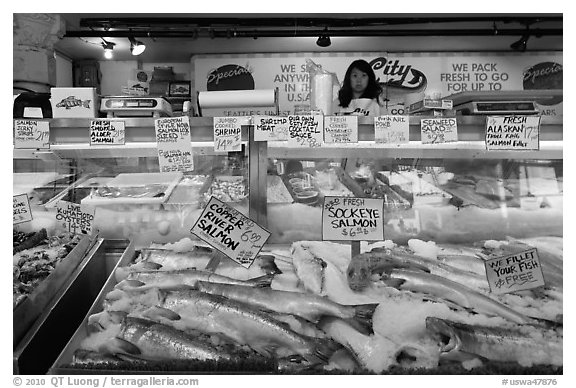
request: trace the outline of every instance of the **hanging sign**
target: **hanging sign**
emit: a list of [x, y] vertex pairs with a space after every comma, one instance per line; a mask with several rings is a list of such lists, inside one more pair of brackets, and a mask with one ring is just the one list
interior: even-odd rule
[[46, 121], [42, 121], [22, 119], [20, 120], [14, 120], [14, 148], [21, 149], [50, 149], [49, 136], [49, 123]]
[[376, 240], [380, 241], [384, 239], [383, 216], [383, 212], [384, 198], [379, 198], [329, 197], [331, 196], [325, 196], [322, 214], [322, 240], [357, 240], [372, 241]]
[[324, 142], [329, 143], [358, 143], [358, 116], [349, 115], [347, 116], [326, 116], [324, 122]]
[[21, 194], [13, 196], [13, 225], [18, 224], [29, 221], [33, 219], [28, 196], [27, 194]]
[[94, 206], [82, 205], [66, 201], [58, 201], [56, 204], [56, 221], [58, 222], [70, 232], [77, 234], [91, 234], [93, 222], [94, 220], [95, 210]]
[[289, 129], [288, 146], [295, 147], [317, 148], [322, 146], [323, 138], [323, 124], [324, 120], [322, 115], [288, 115], [289, 125]]
[[269, 232], [241, 213], [237, 210], [214, 197], [211, 197], [190, 232], [210, 245], [245, 268], [249, 268], [264, 245], [270, 236]]
[[433, 118], [421, 119], [421, 140], [422, 144], [432, 144], [452, 142], [458, 141], [457, 124], [456, 118], [441, 117], [443, 118]]
[[486, 122], [486, 148], [489, 150], [539, 150], [539, 140], [540, 122], [541, 116], [488, 116]]
[[218, 152], [241, 151], [241, 124], [239, 118], [235, 117], [214, 117], [213, 123], [214, 135], [214, 151]]
[[165, 118], [155, 120], [155, 126], [157, 145], [159, 160], [160, 172], [179, 172], [194, 171], [192, 152], [189, 118], [185, 116], [181, 117]]
[[285, 116], [254, 116], [254, 141], [283, 141], [288, 140], [289, 135], [289, 118]]
[[498, 294], [510, 293], [512, 292], [531, 289], [545, 285], [544, 278], [536, 248], [525, 251], [493, 259], [486, 260], [485, 265], [486, 273], [491, 292]]
[[375, 143], [388, 144], [405, 144], [409, 143], [409, 116], [393, 115], [386, 115], [382, 116], [374, 117], [375, 139]]
[[121, 145], [125, 144], [125, 121], [99, 120], [91, 120], [90, 127], [90, 145]]

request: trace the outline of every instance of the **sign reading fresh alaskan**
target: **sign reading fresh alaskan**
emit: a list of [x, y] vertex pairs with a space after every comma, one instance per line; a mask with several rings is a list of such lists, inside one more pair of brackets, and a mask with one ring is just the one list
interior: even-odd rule
[[374, 117], [375, 139], [375, 143], [392, 144], [405, 144], [409, 142], [409, 117], [400, 115], [386, 115], [382, 116]]
[[237, 210], [212, 196], [198, 219], [190, 231], [192, 233], [245, 268], [249, 268], [264, 245], [270, 236], [269, 232], [241, 213]]
[[443, 117], [441, 118], [435, 118], [421, 119], [421, 140], [422, 144], [432, 144], [452, 142], [458, 142], [457, 123], [456, 118]]
[[536, 248], [524, 251], [485, 261], [486, 274], [491, 291], [496, 294], [502, 294], [531, 289], [545, 285], [544, 278]]
[[289, 128], [290, 126], [288, 117], [274, 116], [254, 116], [254, 141], [284, 141], [288, 139]]
[[20, 119], [22, 120], [14, 120], [14, 147], [18, 149], [23, 149], [27, 148], [32, 149], [50, 149], [49, 136], [49, 124], [47, 121], [43, 121]]
[[27, 193], [13, 196], [13, 225], [18, 224], [29, 221], [33, 219], [28, 197]]
[[214, 133], [214, 151], [218, 152], [241, 151], [241, 126], [240, 119], [236, 117], [214, 117], [213, 125]]
[[489, 150], [539, 150], [539, 138], [540, 122], [541, 116], [488, 116], [486, 122], [486, 148]]
[[289, 129], [288, 146], [297, 147], [305, 147], [316, 148], [322, 146], [323, 138], [323, 130], [324, 116], [320, 115], [288, 115], [289, 125]]
[[160, 172], [179, 172], [194, 171], [192, 152], [189, 118], [185, 116], [181, 117], [165, 118], [155, 120], [155, 126]]
[[324, 123], [324, 141], [327, 143], [358, 143], [358, 117], [349, 115], [350, 116], [326, 116]]
[[383, 198], [365, 198], [343, 197], [334, 197], [326, 196], [324, 200], [322, 216], [322, 240], [362, 240], [366, 241], [383, 240], [384, 236], [383, 221], [383, 208], [384, 202]]
[[125, 144], [125, 121], [99, 120], [91, 120], [90, 129], [90, 145], [121, 145]]
[[91, 234], [95, 212], [95, 208], [91, 206], [83, 205], [78, 204], [66, 201], [59, 201], [56, 205], [56, 220], [62, 224], [68, 231], [74, 233]]

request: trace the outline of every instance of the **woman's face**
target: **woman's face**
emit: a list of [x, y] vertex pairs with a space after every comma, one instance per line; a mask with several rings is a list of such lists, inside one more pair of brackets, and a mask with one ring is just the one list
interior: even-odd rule
[[368, 74], [356, 68], [352, 68], [351, 75], [350, 79], [352, 91], [356, 94], [361, 95], [365, 91], [367, 87], [369, 82], [369, 78]]

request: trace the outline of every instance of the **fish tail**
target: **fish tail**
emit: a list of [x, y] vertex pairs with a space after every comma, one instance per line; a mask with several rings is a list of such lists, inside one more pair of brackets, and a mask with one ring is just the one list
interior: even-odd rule
[[361, 324], [366, 327], [369, 331], [369, 333], [373, 333], [372, 324], [372, 320], [375, 310], [378, 306], [378, 304], [364, 304], [362, 305], [358, 305], [354, 306], [355, 312], [354, 319]]
[[315, 339], [315, 345], [312, 353], [304, 357], [313, 364], [319, 364], [317, 363], [327, 364], [329, 360], [335, 352], [341, 348], [342, 346], [338, 343], [330, 339]]
[[90, 108], [90, 104], [91, 100], [87, 100], [83, 102], [82, 101], [82, 106], [86, 108]]
[[142, 315], [147, 318], [154, 320], [161, 318], [165, 318], [172, 321], [179, 320], [181, 319], [181, 316], [177, 313], [171, 310], [164, 308], [160, 306], [152, 306], [144, 312]]
[[269, 274], [265, 275], [258, 277], [247, 280], [255, 287], [262, 288], [271, 286], [271, 283], [275, 275]]
[[114, 337], [101, 346], [97, 351], [115, 354], [126, 354], [137, 355], [141, 354], [141, 350], [135, 345], [130, 342], [118, 337]]

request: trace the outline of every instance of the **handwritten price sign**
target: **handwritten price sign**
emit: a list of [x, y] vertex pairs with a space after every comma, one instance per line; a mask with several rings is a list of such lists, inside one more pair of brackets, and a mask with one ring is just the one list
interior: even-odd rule
[[288, 146], [295, 147], [317, 148], [322, 146], [323, 140], [323, 115], [291, 115], [288, 116], [289, 124], [289, 129]]
[[358, 143], [358, 125], [357, 116], [326, 116], [324, 124], [324, 141], [327, 143]]
[[522, 290], [527, 290], [545, 285], [544, 278], [536, 248], [526, 251], [508, 255], [503, 257], [487, 260], [485, 262], [486, 273], [491, 292], [498, 294], [509, 293]]
[[432, 144], [452, 142], [458, 141], [457, 124], [456, 118], [434, 118], [430, 119], [421, 119], [421, 138], [422, 144]]
[[99, 120], [92, 120], [90, 126], [90, 145], [121, 145], [125, 144], [125, 121]]
[[49, 136], [49, 124], [47, 121], [25, 120], [14, 120], [14, 147], [18, 149], [50, 149]]
[[195, 235], [245, 268], [249, 268], [264, 245], [270, 236], [269, 232], [241, 213], [237, 210], [212, 196], [210, 200], [206, 205], [197, 221], [191, 229], [190, 232]]
[[214, 151], [218, 152], [241, 151], [241, 123], [237, 117], [214, 117], [213, 125], [214, 131]]
[[288, 139], [289, 127], [289, 121], [288, 117], [266, 116], [254, 116], [254, 141], [285, 141]]
[[374, 117], [375, 139], [375, 143], [388, 144], [404, 144], [409, 143], [409, 116], [389, 115]]
[[486, 123], [486, 148], [489, 150], [538, 150], [539, 146], [540, 116], [488, 116]]
[[13, 196], [13, 225], [18, 224], [29, 221], [33, 219], [28, 196], [27, 194], [23, 194], [19, 195]]
[[323, 240], [343, 240], [366, 241], [383, 240], [384, 235], [383, 228], [383, 210], [384, 200], [380, 198], [369, 199], [365, 198], [341, 197], [335, 197], [325, 196], [322, 215], [322, 235]]
[[188, 117], [165, 118], [155, 120], [155, 126], [160, 172], [185, 172], [194, 170], [191, 141], [189, 119]]
[[66, 201], [59, 201], [56, 205], [56, 221], [61, 223], [68, 231], [74, 233], [91, 234], [93, 222], [94, 222], [95, 208], [91, 206], [81, 205]]

